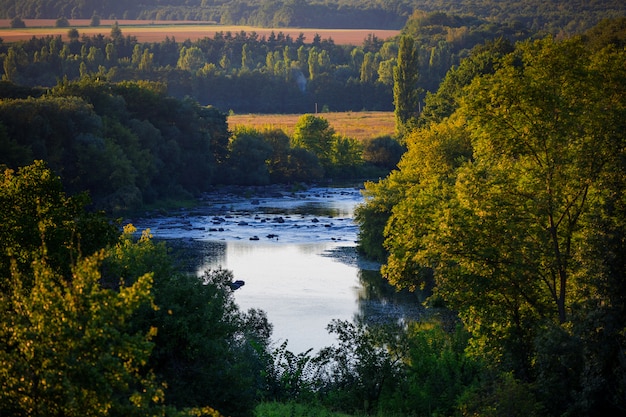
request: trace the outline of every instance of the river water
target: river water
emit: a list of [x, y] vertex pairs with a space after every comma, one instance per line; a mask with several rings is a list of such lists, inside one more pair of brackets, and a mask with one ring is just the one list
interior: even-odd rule
[[134, 221], [139, 231], [148, 228], [156, 238], [187, 242], [197, 253], [193, 271], [201, 276], [206, 270], [221, 268], [231, 270], [235, 279], [246, 283], [234, 292], [235, 300], [242, 310], [253, 308], [264, 310], [273, 326], [273, 342], [278, 345], [287, 340], [289, 350], [297, 354], [312, 348], [314, 352], [335, 342], [334, 336], [326, 332], [326, 326], [334, 319], [376, 322], [394, 321], [420, 317], [423, 311], [416, 294], [398, 293], [383, 281], [378, 272], [379, 266], [361, 259], [356, 252], [358, 229], [353, 220], [355, 207], [363, 201], [359, 188], [337, 188], [325, 187], [296, 192], [278, 188], [228, 189], [206, 195], [198, 207], [145, 218]]

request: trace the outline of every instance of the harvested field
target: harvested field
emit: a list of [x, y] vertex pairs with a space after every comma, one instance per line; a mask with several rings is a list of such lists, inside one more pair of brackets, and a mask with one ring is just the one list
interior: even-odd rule
[[[341, 135], [359, 140], [387, 135], [394, 135], [395, 131], [395, 121], [393, 112], [332, 112], [328, 113], [319, 113], [315, 116], [325, 118], [336, 132]], [[238, 126], [252, 127], [261, 130], [268, 128], [280, 128], [290, 137], [293, 133], [294, 127], [298, 120], [303, 115], [299, 114], [245, 114], [241, 115], [230, 115], [228, 118], [228, 123], [231, 130]]]
[[[305, 37], [306, 42], [311, 42], [317, 33], [324, 39], [331, 38], [336, 44], [353, 45], [361, 45], [370, 33], [381, 39], [387, 39], [398, 35], [400, 30], [348, 29], [283, 28], [261, 28], [248, 26], [218, 25], [210, 22], [174, 21], [151, 21], [117, 20], [124, 36], [135, 36], [139, 42], [162, 42], [167, 36], [181, 42], [187, 39], [194, 41], [206, 37], [212, 38], [216, 32], [230, 32], [234, 34], [243, 31], [247, 33], [255, 32], [261, 37], [280, 32], [290, 36], [295, 39], [302, 33]], [[70, 20], [70, 27], [62, 28], [55, 27], [55, 20], [44, 19], [30, 20], [25, 18], [26, 29], [10, 29], [10, 20], [0, 18], [0, 37], [6, 43], [28, 40], [34, 36], [39, 37], [50, 35], [55, 36], [60, 35], [66, 41], [69, 28], [76, 28], [81, 36], [85, 35], [90, 36], [101, 34], [106, 36], [110, 34], [111, 26], [116, 22], [112, 20], [101, 20], [101, 25], [97, 27], [89, 27], [90, 20]]]

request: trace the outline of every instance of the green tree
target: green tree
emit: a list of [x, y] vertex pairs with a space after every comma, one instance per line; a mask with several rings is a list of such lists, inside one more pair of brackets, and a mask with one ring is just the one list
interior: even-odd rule
[[106, 60], [113, 65], [117, 65], [118, 56], [115, 44], [111, 43], [108, 43], [105, 48], [105, 50]]
[[[556, 335], [578, 322], [576, 313], [584, 299], [597, 300], [590, 289], [594, 282], [593, 274], [586, 273], [585, 236], [596, 233], [588, 220], [604, 198], [604, 176], [623, 175], [621, 165], [615, 162], [623, 153], [625, 144], [622, 131], [625, 94], [618, 81], [624, 78], [624, 70], [608, 63], [625, 61], [623, 53], [609, 50], [593, 53], [578, 40], [557, 42], [549, 38], [519, 45], [514, 53], [507, 56], [494, 74], [478, 77], [465, 92], [459, 112], [442, 123], [417, 132], [401, 165], [405, 178], [412, 178], [387, 225], [386, 244], [391, 254], [384, 271], [392, 282], [410, 287], [419, 284], [422, 267], [434, 267], [437, 292], [456, 309], [473, 336], [471, 345], [475, 352], [526, 380], [533, 380], [537, 339], [554, 326]], [[471, 160], [465, 163], [450, 146], [460, 138], [471, 139]], [[429, 156], [424, 152], [429, 141], [440, 149]], [[564, 388], [558, 395], [572, 391]], [[449, 161], [445, 166], [436, 160]]]
[[332, 174], [334, 177], [349, 178], [354, 178], [358, 176], [359, 170], [363, 163], [362, 152], [363, 154], [363, 147], [361, 142], [355, 139], [339, 136], [335, 136], [332, 151]]
[[73, 268], [71, 277], [59, 275], [47, 265], [44, 257], [35, 262], [31, 277], [14, 271], [10, 291], [2, 293], [0, 305], [2, 350], [0, 350], [1, 379], [0, 408], [3, 414], [30, 416], [64, 415], [68, 416], [127, 415], [159, 415], [159, 404], [163, 398], [163, 389], [144, 368], [151, 351], [150, 334], [130, 333], [128, 319], [143, 303], [150, 303], [151, 275], [138, 276], [132, 286], [120, 286], [119, 292], [100, 288], [98, 267], [103, 255], [94, 255], [78, 262]]
[[100, 26], [101, 22], [101, 19], [99, 15], [94, 12], [91, 18], [90, 22], [90, 26], [92, 27], [96, 27]]
[[366, 139], [362, 141], [363, 147], [363, 160], [368, 163], [381, 167], [390, 171], [396, 168], [399, 161], [406, 149], [396, 140], [390, 136], [381, 136], [378, 137]]
[[4, 168], [0, 180], [0, 292], [7, 292], [11, 285], [11, 271], [20, 275], [25, 292], [30, 286], [26, 281], [27, 277], [32, 277], [31, 264], [42, 255], [41, 250], [46, 249], [46, 267], [62, 275], [69, 275], [71, 260], [79, 258], [81, 254], [89, 255], [108, 244], [115, 241], [117, 233], [114, 225], [101, 215], [85, 213], [84, 208], [88, 201], [84, 195], [69, 197], [65, 195], [60, 179], [52, 173], [43, 161], [37, 161], [32, 165], [23, 167], [16, 171]]
[[10, 20], [10, 27], [13, 28], [25, 28], [26, 26], [25, 22], [18, 16], [17, 16]]
[[238, 184], [265, 185], [269, 183], [269, 172], [267, 162], [272, 154], [272, 147], [265, 139], [262, 133], [256, 130], [248, 128], [240, 127], [233, 132], [229, 146], [229, 155], [227, 165], [228, 174], [226, 178], [229, 183]]
[[65, 17], [59, 17], [55, 22], [55, 27], [65, 28], [70, 26], [70, 24], [67, 18]]
[[318, 47], [313, 47], [308, 51], [308, 56], [307, 65], [309, 73], [309, 79], [312, 80], [316, 79], [320, 73], [320, 61], [318, 57], [320, 53]]
[[311, 152], [317, 156], [322, 166], [326, 168], [331, 166], [332, 162], [332, 157], [333, 145], [335, 141], [335, 132], [326, 119], [309, 114], [300, 117], [294, 127], [293, 140], [293, 146], [302, 148]]
[[151, 270], [154, 277], [153, 296], [156, 309], [146, 305], [136, 313], [130, 321], [135, 331], [142, 332], [154, 327], [158, 330], [153, 338], [154, 347], [148, 365], [160, 380], [166, 381], [165, 403], [178, 409], [201, 408], [209, 403], [225, 415], [249, 415], [263, 386], [262, 374], [269, 345], [271, 326], [263, 313], [253, 310], [243, 313], [236, 305], [229, 284], [235, 279], [230, 271], [222, 270], [209, 271], [201, 276], [176, 270], [181, 267], [170, 254], [172, 249], [167, 247], [164, 242], [155, 242], [146, 229], [138, 240], [134, 235], [136, 231], [132, 225], [128, 225], [118, 243], [108, 251], [104, 266], [107, 274], [102, 278], [107, 285], [115, 285], [115, 277], [120, 277], [126, 282], [133, 282], [135, 277]]
[[363, 62], [360, 69], [360, 81], [364, 83], [371, 83], [375, 82], [378, 74], [377, 71], [379, 63], [375, 54], [371, 52], [367, 52], [364, 56]]
[[397, 64], [393, 71], [394, 87], [393, 87], [396, 124], [396, 130], [401, 135], [405, 134], [410, 123], [418, 117], [419, 108], [420, 90], [418, 86], [419, 75], [418, 70], [419, 66], [418, 55], [414, 40], [409, 36], [401, 36], [399, 46]]
[[286, 165], [284, 165], [285, 177], [292, 181], [296, 181], [305, 182], [321, 180], [324, 176], [324, 169], [320, 163], [316, 155], [312, 152], [303, 148], [297, 147], [292, 147], [289, 152]]
[[99, 250], [117, 238], [116, 228], [100, 216], [90, 215], [83, 210], [86, 202], [82, 197], [67, 198], [62, 190], [61, 181], [39, 161], [16, 172], [5, 168], [1, 184], [0, 225], [2, 291], [0, 295], [0, 383], [3, 388], [0, 394], [0, 411], [4, 414], [21, 416], [78, 415], [158, 415], [163, 391], [151, 373], [144, 367], [152, 349], [150, 328], [143, 332], [130, 331], [129, 319], [140, 307], [151, 303], [152, 274], [134, 275], [132, 286], [117, 282], [115, 291], [101, 288], [100, 267], [104, 254]]
[[180, 54], [177, 65], [178, 68], [194, 72], [197, 71], [204, 66], [206, 60], [202, 51], [200, 48], [192, 46], [193, 47], [181, 47]]
[[67, 35], [71, 42], [72, 41], [78, 41], [80, 34], [79, 36], [79, 31], [75, 28], [71, 28], [70, 30], [69, 28]]
[[401, 328], [392, 325], [368, 326], [361, 323], [333, 320], [328, 326], [328, 331], [335, 334], [339, 343], [321, 350], [313, 360], [318, 369], [317, 393], [332, 407], [336, 407], [351, 413], [363, 412], [371, 413], [379, 409], [381, 397], [397, 388], [401, 371], [401, 354], [403, 350], [400, 346], [405, 343]]
[[242, 55], [241, 66], [242, 70], [249, 70], [253, 69], [254, 65], [253, 59], [252, 57], [252, 53], [248, 44], [244, 44], [242, 47]]
[[3, 67], [4, 73], [2, 77], [3, 80], [8, 81], [15, 83], [20, 82], [20, 68], [24, 66], [28, 61], [28, 57], [25, 51], [20, 47], [15, 47], [11, 46], [8, 50], [6, 55], [3, 61]]
[[288, 182], [290, 179], [287, 169], [291, 146], [291, 140], [287, 134], [281, 129], [267, 129], [263, 131], [263, 135], [266, 141], [272, 148], [272, 155], [269, 161], [268, 168], [271, 182], [274, 183]]

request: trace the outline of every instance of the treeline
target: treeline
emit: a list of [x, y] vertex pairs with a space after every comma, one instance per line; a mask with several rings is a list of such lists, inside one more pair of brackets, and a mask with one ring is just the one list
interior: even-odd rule
[[54, 1], [28, 0], [17, 2], [13, 0], [0, 0], [0, 16], [7, 18], [46, 18], [89, 19], [95, 15], [112, 19], [178, 20], [214, 21], [218, 23], [280, 28], [287, 27], [401, 29], [414, 11], [439, 12], [462, 16], [469, 16], [493, 22], [508, 22], [525, 30], [556, 34], [574, 34], [589, 29], [603, 19], [623, 16], [625, 9], [623, 2], [616, 0], [592, 2], [582, 0], [570, 1], [559, 0], [545, 1], [538, 0], [526, 1], [464, 0], [449, 2], [433, 0], [394, 0], [390, 1], [376, 0], [357, 1], [353, 0], [318, 1], [295, 0], [275, 1], [176, 0], [163, 1], [149, 0], [133, 3], [116, 0], [103, 1], [87, 0], [58, 0]]
[[387, 71], [380, 82], [379, 69], [381, 61], [393, 62], [393, 42], [380, 52], [384, 42], [372, 36], [366, 47], [337, 46], [331, 39], [322, 40], [318, 36], [306, 43], [303, 35], [295, 39], [280, 32], [265, 38], [253, 33], [218, 33], [212, 38], [183, 42], [167, 39], [161, 43], [141, 44], [131, 37], [124, 37], [119, 27], [114, 26], [109, 37], [80, 37], [77, 31], [70, 30], [71, 40], [64, 43], [60, 37], [39, 38], [13, 45], [0, 44], [5, 79], [21, 85], [53, 87], [60, 79], [75, 80], [90, 74], [114, 82], [128, 80], [148, 80], [160, 82], [167, 86], [168, 94], [177, 98], [192, 97], [203, 104], [210, 104], [226, 111], [245, 112], [302, 113], [313, 112], [317, 103], [320, 110], [324, 108], [335, 111], [354, 110], [391, 110], [392, 97], [388, 65], [382, 69]]
[[384, 262], [382, 273], [396, 288], [426, 289], [433, 294], [427, 302], [432, 306], [445, 306], [456, 313], [470, 337], [465, 354], [509, 382], [481, 388], [484, 406], [497, 398], [492, 414], [484, 410], [475, 415], [601, 416], [622, 414], [626, 408], [626, 367], [623, 361], [626, 329], [625, 209], [626, 169], [626, 85], [625, 18], [604, 22], [583, 36], [559, 41], [551, 37], [512, 45], [504, 40], [480, 46], [456, 68], [450, 71], [436, 93], [427, 96], [425, 111], [405, 125], [407, 149], [396, 171], [380, 182], [366, 185], [366, 204], [358, 210], [361, 251]]
[[[133, 37], [124, 36], [119, 26], [114, 24], [109, 36], [81, 37], [77, 29], [68, 29], [69, 41], [65, 42], [59, 37], [44, 37], [14, 44], [0, 44], [0, 53], [5, 79], [21, 85], [52, 87], [61, 79], [75, 80], [90, 75], [114, 82], [129, 80], [149, 80], [166, 84], [168, 94], [179, 98], [192, 97], [200, 103], [239, 113], [306, 113], [316, 110], [347, 111], [376, 110], [389, 111], [393, 109], [393, 70], [396, 65], [398, 46], [397, 39], [382, 40], [371, 34], [360, 46], [336, 45], [332, 39], [293, 37], [279, 32], [261, 37], [254, 32], [218, 33], [212, 38], [180, 42], [169, 38], [159, 43], [138, 43]], [[492, 24], [482, 20], [437, 14], [415, 13], [403, 31], [416, 39], [418, 45], [420, 86], [425, 91], [434, 91], [450, 67], [457, 64], [474, 45], [502, 37], [513, 42], [530, 36], [528, 32], [506, 25]]]
[[246, 129], [228, 130], [227, 116], [213, 107], [204, 107], [192, 100], [180, 100], [167, 96], [163, 85], [146, 82], [111, 83], [85, 77], [79, 82], [64, 82], [47, 91], [16, 86], [6, 82], [0, 83], [0, 163], [15, 169], [30, 164], [33, 160], [42, 159], [63, 179], [65, 190], [72, 194], [89, 191], [96, 207], [112, 212], [134, 209], [159, 201], [192, 198], [218, 184], [263, 185], [274, 183], [312, 182], [335, 178], [363, 178], [393, 169], [404, 149], [391, 137], [383, 137], [362, 141], [338, 136], [325, 119], [311, 115], [302, 116], [293, 138], [276, 129], [261, 131]]

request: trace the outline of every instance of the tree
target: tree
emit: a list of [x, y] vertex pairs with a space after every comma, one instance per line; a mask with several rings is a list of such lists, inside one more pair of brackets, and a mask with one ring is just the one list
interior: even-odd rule
[[393, 87], [396, 124], [396, 130], [401, 136], [405, 134], [408, 126], [413, 120], [417, 118], [419, 110], [419, 99], [420, 91], [418, 87], [419, 76], [418, 71], [419, 66], [418, 59], [418, 55], [413, 38], [406, 36], [401, 36], [399, 46], [397, 64], [393, 71], [394, 86]]
[[313, 47], [309, 50], [307, 63], [308, 67], [309, 75], [309, 80], [313, 80], [320, 76], [320, 69], [319, 50], [317, 47]]
[[21, 285], [27, 290], [30, 286], [27, 282], [27, 278], [32, 276], [32, 263], [42, 256], [41, 250], [46, 249], [46, 268], [63, 275], [69, 275], [71, 260], [79, 258], [81, 254], [89, 255], [108, 244], [114, 242], [117, 235], [115, 226], [101, 215], [88, 213], [83, 210], [88, 202], [84, 194], [68, 198], [63, 191], [60, 179], [52, 173], [43, 161], [36, 161], [33, 165], [20, 168], [17, 172], [9, 169], [4, 169], [0, 181], [0, 292], [7, 292], [11, 286], [11, 273], [20, 273]]
[[3, 63], [3, 67], [4, 73], [2, 77], [4, 81], [16, 82], [18, 74], [18, 53], [13, 46], [8, 49], [7, 55], [4, 58]]
[[129, 319], [142, 305], [151, 303], [152, 274], [135, 275], [130, 286], [117, 282], [117, 291], [101, 288], [99, 269], [104, 256], [100, 249], [117, 238], [116, 228], [101, 217], [84, 212], [85, 200], [81, 197], [65, 197], [60, 181], [40, 160], [16, 172], [5, 169], [1, 183], [0, 240], [1, 244], [0, 263], [1, 290], [0, 296], [0, 383], [3, 388], [0, 394], [0, 410], [2, 414], [32, 416], [63, 415], [71, 416], [112, 414], [125, 415], [154, 415], [162, 398], [162, 388], [144, 366], [151, 352], [150, 329], [143, 332], [130, 331]]
[[180, 265], [170, 255], [172, 248], [167, 247], [164, 242], [154, 242], [148, 230], [143, 231], [139, 239], [134, 237], [136, 230], [132, 225], [128, 225], [116, 245], [107, 252], [104, 269], [108, 273], [102, 278], [105, 285], [114, 285], [116, 276], [128, 283], [134, 282], [135, 277], [150, 271], [154, 277], [153, 293], [155, 309], [146, 305], [136, 313], [130, 321], [136, 332], [144, 332], [152, 328], [158, 329], [152, 340], [154, 346], [147, 364], [159, 379], [166, 382], [165, 403], [182, 410], [192, 407], [204, 407], [208, 403], [226, 415], [249, 415], [254, 406], [263, 381], [262, 375], [271, 335], [271, 326], [263, 312], [253, 310], [246, 312], [239, 311], [229, 285], [234, 279], [232, 272], [220, 269], [207, 272], [201, 276], [180, 271]]
[[396, 140], [390, 136], [380, 136], [363, 140], [363, 158], [365, 162], [381, 167], [390, 171], [396, 168], [399, 161], [406, 149]]
[[61, 28], [68, 27], [71, 25], [66, 17], [59, 17], [55, 22], [55, 27], [59, 27]]
[[293, 140], [294, 147], [300, 147], [310, 151], [318, 157], [321, 164], [325, 168], [330, 167], [332, 160], [332, 154], [335, 132], [326, 119], [309, 114], [300, 117], [294, 127]]
[[122, 41], [123, 37], [122, 31], [117, 21], [116, 20], [112, 26], [110, 33], [110, 36], [113, 42], [117, 44], [118, 43]]
[[[588, 289], [594, 281], [593, 274], [582, 273], [586, 264], [584, 236], [595, 233], [588, 219], [604, 199], [603, 177], [617, 174], [624, 167], [614, 162], [626, 147], [622, 131], [625, 93], [619, 83], [625, 72], [607, 62], [624, 62], [624, 54], [609, 50], [593, 54], [578, 40], [559, 42], [549, 38], [519, 45], [514, 53], [507, 56], [494, 74], [478, 77], [465, 92], [459, 112], [441, 123], [420, 131], [401, 164], [405, 176], [414, 178], [394, 208], [386, 233], [390, 257], [384, 271], [395, 284], [412, 286], [419, 282], [419, 271], [424, 267], [434, 267], [437, 292], [456, 310], [473, 335], [472, 345], [476, 352], [525, 380], [532, 380], [537, 337], [549, 326], [564, 330], [569, 328], [582, 301], [594, 293]], [[441, 148], [434, 156], [455, 162], [451, 171], [442, 171], [439, 178], [419, 167], [441, 166], [424, 153], [426, 132], [450, 127], [460, 121], [457, 132], [430, 136]], [[471, 158], [468, 162], [454, 158], [445, 141], [455, 137], [471, 138]]]
[[272, 155], [272, 148], [260, 132], [249, 128], [240, 127], [235, 130], [232, 136], [229, 146], [230, 151], [227, 164], [228, 174], [226, 179], [229, 183], [238, 184], [265, 185], [269, 183], [269, 173], [267, 161]]
[[179, 59], [177, 65], [178, 68], [194, 72], [198, 70], [204, 66], [206, 60], [202, 51], [199, 47], [181, 47]]
[[333, 177], [346, 178], [355, 178], [358, 176], [359, 170], [363, 162], [362, 154], [363, 152], [363, 147], [361, 142], [355, 139], [340, 136], [336, 136], [334, 139], [332, 151], [332, 173]]
[[253, 68], [254, 64], [252, 57], [252, 53], [248, 44], [247, 43], [242, 46], [242, 53], [241, 66], [242, 70], [250, 70]]
[[402, 348], [398, 347], [404, 343], [400, 326], [389, 325], [367, 326], [362, 323], [353, 323], [334, 319], [328, 326], [328, 332], [336, 334], [339, 344], [322, 349], [313, 361], [317, 368], [318, 392], [333, 407], [340, 407], [347, 412], [354, 413], [361, 411], [371, 413], [380, 406], [379, 402], [383, 393], [391, 392], [398, 388]]
[[289, 175], [287, 171], [288, 161], [291, 148], [290, 138], [283, 130], [275, 128], [269, 128], [262, 131], [266, 142], [272, 147], [272, 155], [268, 164], [268, 168], [271, 182], [276, 183], [286, 182], [290, 181]]
[[99, 15], [94, 12], [91, 18], [90, 22], [90, 26], [92, 27], [96, 27], [100, 26], [101, 22], [101, 19]]
[[72, 28], [68, 30], [68, 34], [67, 34], [70, 41], [78, 41], [79, 37], [79, 32], [76, 28]]
[[10, 27], [13, 28], [25, 28], [26, 26], [25, 22], [19, 17], [17, 16], [10, 20]]
[[375, 54], [371, 52], [367, 52], [364, 56], [363, 62], [360, 69], [360, 81], [363, 83], [372, 83], [376, 81], [377, 73], [379, 62], [378, 62]]
[[150, 302], [151, 275], [138, 276], [132, 286], [121, 286], [119, 292], [100, 288], [98, 267], [102, 254], [80, 260], [72, 269], [72, 277], [58, 275], [46, 262], [45, 256], [35, 262], [32, 277], [14, 271], [11, 291], [2, 293], [0, 304], [0, 336], [3, 347], [0, 351], [1, 380], [0, 407], [2, 414], [33, 416], [65, 415], [70, 416], [94, 416], [106, 414], [137, 416], [161, 414], [157, 411], [164, 391], [151, 374], [143, 369], [151, 351], [150, 334], [129, 332], [128, 318], [143, 304]]

